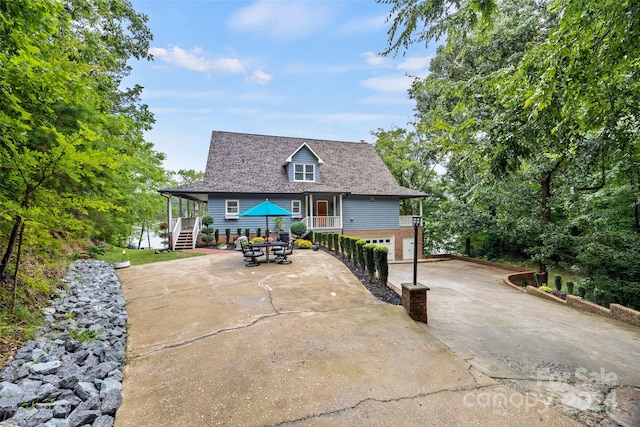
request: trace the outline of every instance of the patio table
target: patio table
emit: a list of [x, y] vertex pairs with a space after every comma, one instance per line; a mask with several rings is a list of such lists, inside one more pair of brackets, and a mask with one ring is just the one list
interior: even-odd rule
[[250, 244], [251, 249], [257, 249], [266, 248], [265, 260], [266, 264], [270, 262], [269, 257], [269, 248], [274, 247], [282, 247], [287, 245], [287, 242], [278, 241], [275, 241], [271, 242], [263, 242]]

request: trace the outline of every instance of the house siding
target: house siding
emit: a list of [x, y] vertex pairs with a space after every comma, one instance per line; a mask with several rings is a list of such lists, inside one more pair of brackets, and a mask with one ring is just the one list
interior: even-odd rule
[[302, 147], [298, 152], [293, 155], [292, 160], [287, 166], [287, 174], [290, 181], [294, 181], [294, 164], [298, 163], [311, 164], [315, 165], [314, 169], [315, 175], [315, 182], [320, 182], [320, 173], [318, 161], [315, 155], [306, 147]]
[[[237, 228], [241, 228], [243, 233], [246, 228], [249, 228], [251, 233], [255, 233], [257, 228], [261, 228], [262, 233], [264, 234], [266, 225], [266, 221], [265, 217], [238, 217], [238, 219], [225, 219], [225, 200], [239, 200], [239, 212], [242, 212], [264, 201], [265, 197], [255, 197], [251, 198], [242, 196], [228, 195], [230, 196], [222, 198], [209, 196], [208, 203], [208, 212], [214, 219], [214, 223], [211, 228], [216, 228], [222, 231], [227, 228], [231, 229], [232, 234], [236, 234]], [[291, 209], [291, 198], [274, 197], [270, 197], [269, 201], [287, 210]], [[287, 231], [292, 221], [290, 217], [282, 217]], [[275, 232], [274, 217], [269, 217], [269, 227], [272, 232]], [[293, 198], [295, 200], [303, 200], [297, 198]]]
[[399, 198], [393, 197], [375, 197], [373, 202], [370, 197], [354, 196], [350, 196], [343, 200], [343, 227], [345, 231], [350, 230], [386, 230], [399, 228]]

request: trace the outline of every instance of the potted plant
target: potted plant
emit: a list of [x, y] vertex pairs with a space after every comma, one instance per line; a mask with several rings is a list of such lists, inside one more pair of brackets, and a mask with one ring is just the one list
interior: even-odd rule
[[274, 222], [275, 230], [278, 235], [278, 240], [281, 241], [288, 241], [289, 238], [288, 233], [284, 233], [284, 223], [285, 225], [283, 218], [279, 217], [275, 217]]

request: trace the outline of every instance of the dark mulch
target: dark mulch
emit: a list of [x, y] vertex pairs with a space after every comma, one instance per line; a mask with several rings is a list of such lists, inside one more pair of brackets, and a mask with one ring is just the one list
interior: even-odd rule
[[363, 285], [368, 289], [370, 293], [378, 299], [384, 302], [395, 305], [402, 305], [402, 298], [394, 291], [388, 287], [383, 288], [375, 277], [373, 283], [369, 283], [368, 274], [359, 269], [353, 262], [347, 260], [340, 255], [322, 248], [322, 250], [342, 262]]

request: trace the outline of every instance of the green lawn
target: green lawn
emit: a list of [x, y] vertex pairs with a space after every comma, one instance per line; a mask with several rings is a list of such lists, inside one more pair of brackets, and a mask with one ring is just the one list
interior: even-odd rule
[[[132, 265], [139, 265], [151, 263], [192, 257], [197, 256], [201, 256], [204, 254], [189, 252], [181, 252], [177, 251], [171, 252], [165, 252], [156, 254], [154, 249], [143, 249], [139, 250], [133, 249], [126, 249], [125, 260], [129, 260]], [[119, 262], [122, 261], [122, 249], [117, 247], [109, 246], [104, 255], [97, 257], [98, 260], [102, 260], [111, 263]]]

